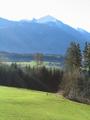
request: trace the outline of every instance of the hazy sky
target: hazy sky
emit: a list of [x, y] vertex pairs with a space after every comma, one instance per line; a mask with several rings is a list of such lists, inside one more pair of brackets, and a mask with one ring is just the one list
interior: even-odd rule
[[76, 27], [80, 27], [85, 29], [89, 31], [90, 31], [90, 0], [0, 0], [0, 17], [3, 17], [9, 19], [15, 20], [26, 19], [39, 18], [46, 15], [51, 15], [64, 22], [72, 26]]

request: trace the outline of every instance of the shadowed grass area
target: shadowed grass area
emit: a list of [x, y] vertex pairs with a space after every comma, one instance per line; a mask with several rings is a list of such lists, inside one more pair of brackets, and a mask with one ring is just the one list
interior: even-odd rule
[[60, 96], [53, 94], [48, 93], [48, 95], [44, 92], [31, 91], [31, 90], [20, 89], [5, 87], [0, 86], [0, 120], [90, 120], [90, 105], [87, 105], [74, 102], [70, 101], [66, 99], [61, 96]]

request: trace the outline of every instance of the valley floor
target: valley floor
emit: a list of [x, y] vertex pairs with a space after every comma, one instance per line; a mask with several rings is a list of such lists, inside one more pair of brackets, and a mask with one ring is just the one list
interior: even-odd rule
[[0, 120], [90, 120], [90, 105], [87, 105], [70, 101], [66, 99], [61, 96], [56, 95], [54, 94], [43, 92], [34, 91], [30, 90], [21, 89], [6, 87], [2, 87], [1, 85], [0, 90]]

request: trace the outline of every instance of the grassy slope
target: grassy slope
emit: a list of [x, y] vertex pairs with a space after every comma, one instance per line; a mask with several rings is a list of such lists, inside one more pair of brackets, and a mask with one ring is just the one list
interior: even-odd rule
[[13, 88], [4, 87], [0, 87], [0, 120], [90, 120], [90, 106], [88, 105], [78, 103], [74, 102], [72, 102], [63, 98], [62, 96], [57, 96], [53, 94], [49, 94], [47, 95], [46, 93], [26, 90]]

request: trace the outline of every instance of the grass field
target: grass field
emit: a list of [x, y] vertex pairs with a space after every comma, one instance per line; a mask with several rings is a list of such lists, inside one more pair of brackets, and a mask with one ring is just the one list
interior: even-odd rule
[[90, 120], [90, 105], [87, 105], [74, 102], [67, 100], [61, 96], [58, 96], [54, 94], [50, 94], [49, 92], [48, 96], [45, 92], [38, 92], [29, 90], [21, 89], [12, 88], [4, 87], [0, 87], [0, 120]]

